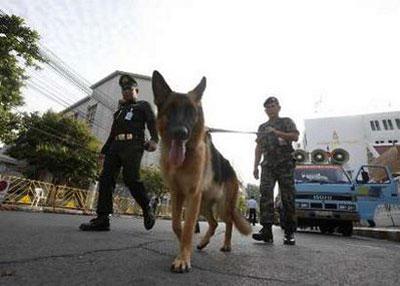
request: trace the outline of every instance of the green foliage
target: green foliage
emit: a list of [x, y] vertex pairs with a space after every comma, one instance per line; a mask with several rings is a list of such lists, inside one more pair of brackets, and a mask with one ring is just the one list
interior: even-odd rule
[[148, 193], [155, 195], [156, 197], [160, 197], [169, 191], [163, 180], [161, 172], [159, 168], [155, 166], [150, 166], [141, 169], [141, 179], [143, 182]]
[[247, 198], [250, 199], [252, 196], [258, 203], [260, 199], [260, 197], [259, 186], [251, 184], [247, 184], [246, 189]]
[[240, 195], [238, 199], [238, 208], [241, 214], [245, 215], [247, 210], [246, 198], [242, 195]]
[[21, 130], [20, 136], [8, 152], [12, 156], [21, 160], [26, 160], [30, 167], [27, 171], [26, 176], [37, 180], [41, 172], [46, 171], [50, 172], [54, 176], [53, 183], [60, 184], [66, 184], [73, 187], [87, 187], [89, 183], [95, 179], [98, 172], [97, 159], [98, 157], [99, 143], [95, 137], [91, 135], [89, 130], [86, 124], [71, 118], [66, 118], [49, 110], [43, 116], [33, 113], [22, 118], [23, 126]]
[[21, 93], [21, 89], [24, 85], [24, 81], [28, 78], [26, 74], [26, 68], [31, 67], [38, 69], [39, 67], [38, 63], [47, 61], [40, 55], [38, 43], [39, 39], [38, 33], [25, 25], [24, 19], [14, 15], [0, 14], [0, 106], [0, 141], [8, 141], [16, 136], [13, 128], [17, 128], [15, 121], [19, 119], [16, 115], [12, 114], [11, 109], [23, 105], [23, 99]]

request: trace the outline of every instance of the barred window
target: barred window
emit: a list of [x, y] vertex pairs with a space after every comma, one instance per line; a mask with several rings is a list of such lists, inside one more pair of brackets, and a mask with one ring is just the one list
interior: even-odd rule
[[96, 112], [97, 108], [97, 104], [91, 106], [90, 107], [89, 105], [86, 117], [86, 120], [89, 126], [92, 127], [94, 122]]
[[377, 130], [381, 130], [380, 125], [378, 120], [375, 120], [376, 131]]
[[391, 130], [395, 129], [393, 127], [393, 125], [391, 119], [389, 119], [387, 120], [390, 131]]
[[400, 119], [398, 118], [396, 118], [395, 121], [398, 129], [400, 129]]
[[388, 130], [387, 120], [386, 122], [385, 118], [383, 121], [384, 129], [387, 130]]
[[370, 124], [372, 131], [375, 131], [376, 129], [373, 121], [370, 121]]

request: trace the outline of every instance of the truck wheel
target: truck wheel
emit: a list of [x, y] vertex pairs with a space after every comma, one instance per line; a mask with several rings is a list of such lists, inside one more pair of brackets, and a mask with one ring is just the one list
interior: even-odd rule
[[342, 235], [346, 237], [350, 237], [352, 235], [353, 229], [353, 225], [350, 221], [350, 223], [346, 223], [341, 225], [339, 229], [339, 230], [342, 234]]

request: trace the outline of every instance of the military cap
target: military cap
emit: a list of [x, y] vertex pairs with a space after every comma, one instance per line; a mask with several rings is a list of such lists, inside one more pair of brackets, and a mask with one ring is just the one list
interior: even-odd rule
[[137, 83], [135, 79], [131, 76], [126, 74], [123, 75], [122, 74], [119, 80], [119, 85], [120, 85], [122, 90], [127, 89], [129, 89], [133, 87], [137, 87]]
[[264, 104], [264, 108], [267, 104], [271, 104], [275, 103], [278, 105], [279, 105], [279, 101], [276, 97], [270, 96], [272, 97], [268, 97], [265, 101]]

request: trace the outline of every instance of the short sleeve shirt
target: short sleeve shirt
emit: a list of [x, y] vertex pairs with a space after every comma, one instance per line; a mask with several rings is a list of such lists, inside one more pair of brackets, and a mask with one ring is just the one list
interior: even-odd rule
[[292, 160], [292, 153], [294, 150], [292, 146], [292, 142], [280, 138], [272, 132], [267, 133], [268, 128], [271, 127], [280, 131], [288, 133], [293, 132], [299, 133], [295, 124], [293, 120], [289, 118], [278, 118], [274, 120], [270, 120], [265, 123], [261, 124], [258, 129], [258, 133], [256, 141], [259, 145], [263, 154], [263, 160], [262, 165], [266, 164], [271, 165], [277, 164], [288, 160]]

